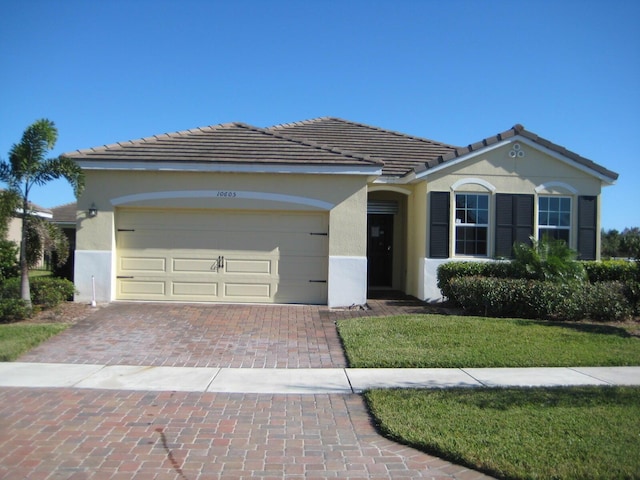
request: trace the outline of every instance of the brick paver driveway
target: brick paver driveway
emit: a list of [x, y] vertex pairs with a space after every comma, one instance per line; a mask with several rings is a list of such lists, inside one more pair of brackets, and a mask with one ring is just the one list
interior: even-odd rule
[[325, 307], [310, 306], [248, 305], [204, 305], [129, 303], [115, 303], [101, 308], [92, 315], [51, 340], [23, 356], [19, 361], [34, 362], [164, 366], [273, 368], [321, 368], [346, 366], [346, 362], [333, 319]]
[[[360, 395], [291, 395], [121, 391], [54, 388], [6, 388], [0, 388], [0, 479], [171, 479], [182, 480], [231, 479], [400, 479], [421, 478], [469, 480], [489, 477], [387, 440], [375, 431]], [[372, 302], [372, 311], [329, 311], [324, 307], [294, 306], [233, 306], [142, 304], [113, 304], [102, 309], [24, 356], [19, 361], [175, 366], [317, 368], [346, 366], [334, 323], [337, 318], [423, 311], [415, 302]]]

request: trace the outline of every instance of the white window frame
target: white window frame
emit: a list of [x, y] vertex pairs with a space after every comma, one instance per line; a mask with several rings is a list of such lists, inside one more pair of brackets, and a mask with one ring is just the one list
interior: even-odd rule
[[[569, 195], [538, 195], [536, 217], [537, 225], [536, 235], [539, 241], [545, 236], [541, 234], [541, 230], [567, 231], [567, 245], [571, 247], [573, 224], [573, 197]], [[560, 201], [557, 209], [551, 209], [551, 204], [544, 210], [541, 209], [541, 199], [546, 199], [550, 200], [557, 199]], [[557, 224], [550, 224], [549, 222], [551, 214], [557, 214], [558, 220]], [[569, 206], [568, 210], [562, 209], [562, 200], [568, 200]], [[568, 215], [568, 225], [563, 225], [562, 218], [563, 214]], [[545, 211], [547, 215], [546, 223], [541, 223], [541, 216]]]
[[[492, 195], [490, 193], [478, 192], [462, 192], [458, 191], [454, 193], [453, 204], [454, 208], [452, 209], [453, 217], [453, 251], [455, 256], [460, 257], [476, 257], [487, 258], [490, 254], [490, 227]], [[486, 223], [469, 223], [458, 220], [459, 207], [458, 209], [458, 195], [467, 197], [473, 196], [486, 198]], [[486, 232], [486, 249], [485, 253], [458, 253], [457, 244], [458, 246], [458, 228], [484, 228]], [[465, 206], [462, 211], [468, 212], [470, 210]]]

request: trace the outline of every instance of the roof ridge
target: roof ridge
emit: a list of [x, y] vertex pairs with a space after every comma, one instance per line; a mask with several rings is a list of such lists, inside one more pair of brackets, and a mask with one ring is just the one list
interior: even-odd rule
[[256, 127], [248, 124], [237, 123], [237, 126], [241, 126], [273, 137], [281, 139], [301, 145], [324, 150], [324, 151], [362, 160], [378, 165], [383, 164], [383, 162], [368, 155], [359, 154], [346, 150], [340, 149], [334, 146], [322, 144], [306, 139], [300, 139], [288, 136], [279, 132], [276, 133], [267, 128]]
[[428, 143], [432, 145], [437, 145], [449, 148], [458, 148], [457, 146], [434, 140], [424, 137], [422, 137], [380, 127], [344, 119], [337, 117], [325, 116], [302, 121], [276, 125], [268, 128], [278, 129], [296, 126], [308, 125], [311, 124], [326, 120], [332, 120], [369, 129], [374, 131], [386, 133], [405, 138]]
[[104, 151], [112, 148], [144, 143], [149, 143], [157, 140], [161, 138], [172, 138], [185, 136], [188, 134], [210, 131], [221, 128], [227, 128], [236, 125], [242, 124], [242, 122], [228, 122], [189, 129], [185, 129], [174, 132], [169, 132], [142, 137], [136, 139], [112, 143], [84, 149], [79, 149], [68, 152], [65, 154], [86, 153]]

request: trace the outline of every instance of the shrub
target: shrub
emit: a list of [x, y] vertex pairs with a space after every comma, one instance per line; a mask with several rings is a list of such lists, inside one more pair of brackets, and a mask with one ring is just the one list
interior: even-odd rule
[[48, 308], [54, 307], [63, 302], [72, 299], [75, 292], [75, 288], [73, 283], [65, 279], [46, 277], [38, 277], [31, 280], [31, 295], [33, 303]]
[[530, 318], [557, 320], [579, 320], [585, 318], [606, 321], [621, 320], [629, 316], [632, 310], [624, 291], [625, 286], [618, 282], [601, 282], [596, 284], [562, 283], [546, 281], [522, 279], [507, 279], [484, 277], [460, 277], [451, 279], [449, 283], [450, 300], [463, 308], [470, 313], [488, 316]]
[[2, 299], [0, 302], [0, 323], [8, 323], [20, 321], [30, 317], [32, 312], [24, 301], [20, 299]]
[[0, 240], [0, 281], [19, 275], [19, 265], [17, 260], [19, 251], [17, 246], [14, 242], [6, 240]]
[[[72, 299], [75, 289], [74, 284], [66, 279], [47, 277], [37, 277], [30, 280], [30, 286], [32, 303], [46, 308], [54, 307], [63, 302]], [[0, 298], [5, 299], [20, 299], [20, 278], [16, 277], [4, 281], [0, 290]]]
[[590, 283], [605, 282], [621, 282], [624, 286], [624, 292], [636, 315], [640, 314], [640, 264], [637, 262], [632, 262], [621, 260], [610, 260], [612, 261], [592, 262], [582, 262], [589, 279]]
[[465, 261], [459, 262], [451, 262], [440, 265], [437, 271], [437, 285], [441, 290], [444, 297], [450, 298], [449, 287], [449, 283], [452, 278], [475, 276], [506, 278], [514, 277], [516, 273], [512, 263], [508, 261], [482, 262]]

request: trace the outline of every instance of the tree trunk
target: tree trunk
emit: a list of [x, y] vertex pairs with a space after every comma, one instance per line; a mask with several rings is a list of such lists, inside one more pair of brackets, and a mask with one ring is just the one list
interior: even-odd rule
[[26, 200], [23, 202], [22, 223], [21, 241], [20, 252], [21, 287], [21, 298], [27, 305], [30, 309], [32, 307], [29, 278], [29, 270], [27, 260], [27, 231], [28, 202]]

